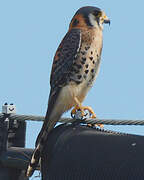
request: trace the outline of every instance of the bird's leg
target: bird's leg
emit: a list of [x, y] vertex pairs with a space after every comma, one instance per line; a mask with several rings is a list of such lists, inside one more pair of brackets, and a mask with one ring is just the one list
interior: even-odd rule
[[94, 112], [91, 107], [86, 106], [82, 106], [82, 105], [76, 97], [74, 97], [75, 102], [76, 104], [74, 108], [72, 109], [71, 113], [72, 115], [77, 113], [75, 112], [78, 110], [82, 111], [81, 112], [83, 117], [85, 114], [85, 110], [88, 110], [89, 112], [92, 116], [92, 118], [96, 118], [96, 116]]
[[[85, 116], [85, 110], [88, 110], [91, 115], [91, 118], [96, 118], [96, 115], [91, 107], [87, 106], [82, 106], [82, 105], [76, 97], [74, 97], [74, 99], [76, 103], [75, 107], [72, 109], [71, 114], [72, 115], [76, 114], [76, 111], [79, 110], [81, 111], [82, 116]], [[101, 124], [97, 124], [94, 126], [100, 126], [98, 127], [103, 128], [103, 125]], [[93, 126], [90, 124], [88, 124], [88, 126]]]
[[76, 103], [75, 107], [72, 109], [71, 114], [71, 115], [76, 114], [77, 110], [80, 110], [83, 117], [85, 114], [82, 104], [78, 101], [79, 100], [75, 97], [74, 99]]

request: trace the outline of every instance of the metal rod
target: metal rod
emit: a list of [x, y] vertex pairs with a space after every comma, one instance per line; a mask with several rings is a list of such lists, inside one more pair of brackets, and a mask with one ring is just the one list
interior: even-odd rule
[[[89, 119], [81, 120], [81, 122], [91, 124], [98, 124], [115, 125], [144, 125], [144, 120], [134, 120], [118, 119], [100, 119], [96, 118], [92, 119], [88, 118]], [[45, 117], [43, 116], [26, 115], [13, 114], [9, 114], [9, 117], [8, 118], [12, 120], [25, 121], [44, 121]], [[59, 121], [59, 122], [64, 123], [71, 123], [75, 121], [76, 121], [76, 119], [70, 118], [61, 118]], [[0, 121], [4, 116], [4, 114], [2, 113], [0, 113]]]

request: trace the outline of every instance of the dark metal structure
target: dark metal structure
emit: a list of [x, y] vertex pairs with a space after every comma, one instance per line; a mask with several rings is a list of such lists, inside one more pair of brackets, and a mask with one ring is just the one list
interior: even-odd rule
[[53, 130], [48, 139], [47, 144], [42, 156], [42, 180], [143, 180], [144, 178], [144, 155], [143, 157], [144, 149], [144, 137], [135, 135], [120, 133], [87, 127], [77, 124], [79, 125], [63, 125], [58, 127]]
[[[144, 158], [143, 154], [144, 150], [144, 137], [142, 136], [119, 133], [112, 131], [108, 131], [97, 128], [94, 126], [88, 127], [87, 123], [92, 125], [96, 123], [101, 123], [117, 125], [133, 124], [138, 125], [144, 125], [144, 121], [120, 120], [108, 120], [86, 119], [85, 121], [75, 120], [70, 119], [62, 119], [62, 123], [68, 120], [69, 123], [58, 126], [50, 133], [44, 151], [42, 152], [41, 167], [42, 180], [138, 180], [144, 180]], [[27, 168], [33, 149], [26, 149], [25, 146], [26, 120], [44, 120], [44, 117], [38, 116], [16, 115], [14, 105], [9, 105], [5, 104], [3, 113], [0, 113], [0, 180], [29, 180], [25, 176], [25, 172]]]
[[[29, 179], [25, 177], [24, 170], [23, 165], [24, 167], [24, 153], [26, 150], [20, 151], [21, 148], [19, 147], [23, 147], [22, 150], [25, 146], [25, 138], [26, 126], [26, 122], [14, 122], [13, 120], [11, 121], [6, 120], [7, 116], [5, 116], [0, 122], [0, 166], [0, 180], [27, 180]], [[25, 159], [29, 159], [27, 158], [25, 158]]]

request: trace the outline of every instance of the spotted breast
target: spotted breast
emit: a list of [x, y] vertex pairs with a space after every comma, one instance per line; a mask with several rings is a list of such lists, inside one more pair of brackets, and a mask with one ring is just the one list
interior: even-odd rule
[[90, 30], [85, 31], [87, 30], [82, 31], [82, 41], [79, 53], [77, 57], [77, 59], [73, 65], [72, 68], [70, 76], [70, 84], [73, 86], [75, 94], [81, 103], [83, 101], [88, 91], [92, 86], [95, 79], [99, 71], [101, 57], [102, 45], [102, 32], [100, 31], [95, 31], [93, 28], [92, 30], [88, 29]]

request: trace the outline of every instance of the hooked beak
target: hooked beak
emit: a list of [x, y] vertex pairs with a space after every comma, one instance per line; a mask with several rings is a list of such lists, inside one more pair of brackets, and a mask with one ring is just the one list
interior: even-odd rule
[[108, 24], [110, 25], [110, 21], [108, 17], [106, 15], [102, 18], [104, 19], [103, 23]]
[[109, 24], [110, 26], [110, 20], [108, 19], [109, 20], [104, 20], [105, 25], [106, 24]]

